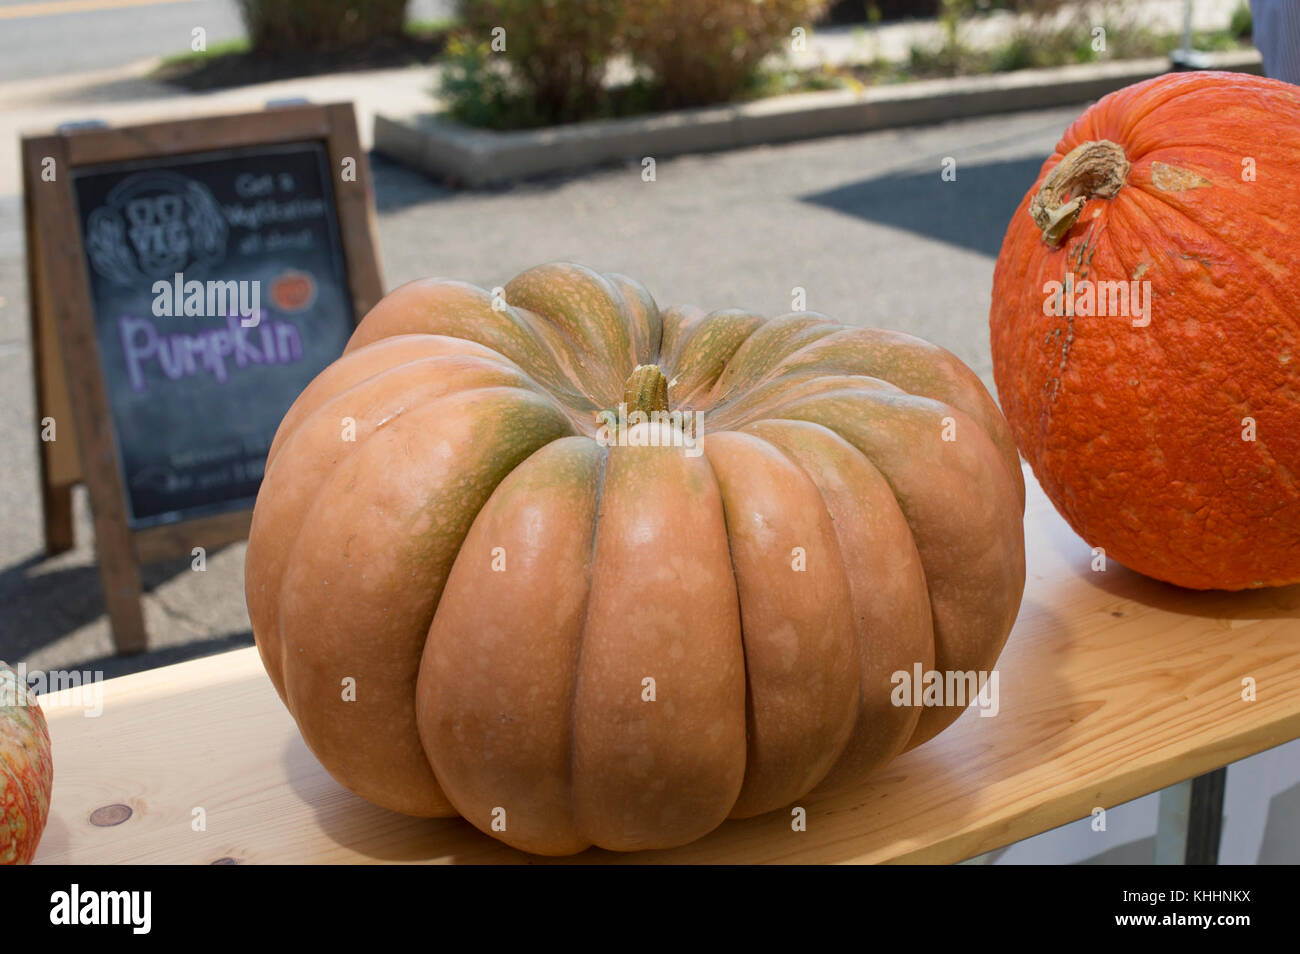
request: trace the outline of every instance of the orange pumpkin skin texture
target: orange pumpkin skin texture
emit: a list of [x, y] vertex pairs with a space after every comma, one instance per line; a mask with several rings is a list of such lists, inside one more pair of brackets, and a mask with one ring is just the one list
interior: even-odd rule
[[47, 723], [37, 697], [19, 677], [17, 673], [0, 660], [0, 865], [27, 864], [32, 861], [48, 819], [53, 780], [51, 746]]
[[[490, 836], [540, 854], [670, 847], [697, 839], [726, 819], [783, 808], [816, 788], [846, 787], [953, 722], [962, 709], [892, 705], [893, 672], [992, 669], [1018, 610], [1024, 582], [1023, 483], [1010, 430], [976, 376], [948, 352], [903, 334], [841, 325], [813, 313], [767, 319], [740, 311], [663, 310], [635, 281], [559, 263], [526, 271], [505, 286], [504, 301], [463, 282], [418, 280], [393, 291], [361, 322], [344, 353], [300, 395], [277, 431], [254, 513], [246, 565], [246, 597], [265, 668], [316, 756], [344, 786], [386, 808], [422, 816], [461, 815]], [[618, 405], [631, 378], [674, 410], [703, 412], [702, 454], [668, 444], [682, 433], [665, 422], [630, 423], [619, 444], [598, 433], [595, 412]]]
[[[1071, 125], [1011, 220], [996, 268], [992, 293], [991, 334], [995, 378], [1002, 406], [1024, 455], [1056, 508], [1088, 544], [1135, 571], [1191, 589], [1235, 589], [1300, 582], [1300, 159], [1300, 88], [1280, 82], [1231, 73], [1180, 73], [1134, 85], [1102, 99]], [[1047, 240], [1030, 207], [1049, 174], [1085, 143], [1114, 143], [1129, 165], [1111, 196], [1091, 194], [1087, 175], [1061, 198], [1087, 198], [1057, 246]], [[1149, 324], [1131, 307], [1131, 317], [1045, 315], [1046, 285], [1069, 274], [1094, 281], [1150, 281]], [[1116, 172], [1115, 153], [1099, 160]]]

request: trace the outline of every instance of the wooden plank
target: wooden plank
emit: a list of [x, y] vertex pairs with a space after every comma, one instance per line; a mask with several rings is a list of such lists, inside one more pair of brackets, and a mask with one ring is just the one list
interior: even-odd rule
[[[1029, 503], [1026, 523], [1029, 578], [1021, 614], [1000, 663], [1000, 712], [989, 719], [970, 709], [945, 734], [898, 759], [857, 792], [806, 798], [807, 832], [793, 832], [786, 811], [728, 823], [683, 849], [625, 855], [590, 850], [572, 860], [583, 862], [951, 862], [979, 854], [1178, 782], [1300, 736], [1300, 681], [1295, 674], [1296, 619], [1300, 614], [1300, 586], [1233, 594], [1181, 591], [1112, 565], [1104, 572], [1090, 571], [1091, 550], [1061, 520], [1029, 474]], [[251, 648], [105, 682], [102, 717], [91, 719], [70, 706], [72, 689], [47, 698], [56, 776], [51, 820], [36, 859], [43, 863], [175, 862], [538, 862], [483, 835], [461, 820], [413, 820], [369, 805], [337, 785], [310, 755]], [[90, 823], [95, 810], [126, 805], [131, 818], [110, 828]], [[1242, 679], [1254, 679], [1258, 701], [1242, 701]], [[205, 809], [206, 831], [190, 828], [195, 808]], [[110, 809], [95, 817], [111, 821], [125, 812]]]
[[[330, 130], [327, 144], [340, 232], [356, 320], [360, 321], [383, 296], [384, 288], [379, 265], [379, 246], [373, 187], [366, 153], [360, 143], [352, 103], [343, 103], [326, 106]], [[347, 159], [354, 160], [355, 180], [345, 181], [341, 177], [342, 163]]]
[[119, 128], [95, 128], [80, 130], [67, 137], [68, 159], [73, 166], [86, 166], [142, 158], [164, 157], [200, 151], [328, 138], [330, 118], [325, 107], [318, 105], [304, 105], [265, 110], [260, 112], [206, 117], [200, 122], [187, 118]]
[[68, 138], [50, 137], [24, 141], [28, 169], [39, 167], [41, 157], [53, 157], [58, 176], [54, 181], [29, 183], [33, 221], [43, 225], [35, 230], [42, 270], [50, 288], [59, 290], [43, 303], [43, 314], [56, 327], [84, 477], [91, 499], [97, 556], [106, 607], [112, 624], [114, 642], [119, 652], [141, 651], [147, 643], [141, 603], [141, 581], [130, 532], [107, 393], [97, 351], [93, 310], [80, 243], [60, 226], [79, 222], [68, 161]]
[[[47, 556], [63, 552], [76, 545], [71, 486], [81, 480], [81, 470], [72, 414], [55, 328], [46, 305], [52, 294], [41, 258], [35, 218], [35, 191], [42, 185], [42, 171], [45, 158], [41, 142], [22, 150], [24, 188], [24, 218], [28, 272], [27, 279], [38, 449], [38, 479], [41, 491], [45, 549]], [[47, 418], [54, 420], [55, 440], [45, 440], [43, 421]], [[63, 440], [57, 439], [61, 429]]]
[[244, 509], [136, 531], [134, 537], [136, 552], [141, 565], [181, 556], [191, 556], [194, 547], [203, 547], [209, 555], [215, 549], [247, 538], [252, 518], [252, 509]]

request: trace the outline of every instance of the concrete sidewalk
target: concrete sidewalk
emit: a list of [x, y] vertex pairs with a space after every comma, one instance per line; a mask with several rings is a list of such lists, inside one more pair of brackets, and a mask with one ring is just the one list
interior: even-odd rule
[[362, 143], [369, 149], [375, 112], [380, 108], [429, 108], [436, 74], [427, 66], [303, 77], [208, 92], [190, 92], [150, 78], [157, 61], [147, 59], [123, 68], [71, 76], [0, 84], [0, 142], [8, 144], [0, 152], [0, 196], [21, 193], [18, 139], [23, 134], [50, 132], [60, 124], [90, 120], [119, 125], [259, 109], [271, 101], [301, 98], [317, 103], [348, 101], [355, 103]]

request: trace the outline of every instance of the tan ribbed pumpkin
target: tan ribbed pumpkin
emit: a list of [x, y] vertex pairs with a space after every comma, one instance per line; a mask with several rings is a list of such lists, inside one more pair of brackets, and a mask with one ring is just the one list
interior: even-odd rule
[[[505, 286], [504, 299], [459, 281], [417, 281], [392, 292], [361, 322], [344, 355], [305, 389], [278, 429], [256, 506], [247, 559], [247, 599], [262, 660], [313, 752], [340, 782], [371, 801], [406, 814], [461, 815], [492, 836], [533, 853], [568, 854], [592, 845], [621, 850], [683, 845], [727, 819], [782, 808], [818, 788], [850, 785], [951, 723], [961, 710], [892, 704], [893, 672], [991, 670], [1013, 623], [1024, 584], [1023, 483], [1009, 429], [976, 376], [950, 353], [904, 334], [842, 325], [806, 312], [767, 319], [737, 310], [660, 309], [637, 282], [560, 263], [527, 270]], [[626, 423], [596, 417], [627, 399]]]

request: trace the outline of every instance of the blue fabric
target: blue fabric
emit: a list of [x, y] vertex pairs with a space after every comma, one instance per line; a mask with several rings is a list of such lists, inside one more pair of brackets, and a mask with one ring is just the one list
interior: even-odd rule
[[1266, 76], [1300, 85], [1300, 0], [1250, 0], [1253, 23], [1253, 42], [1262, 55]]

